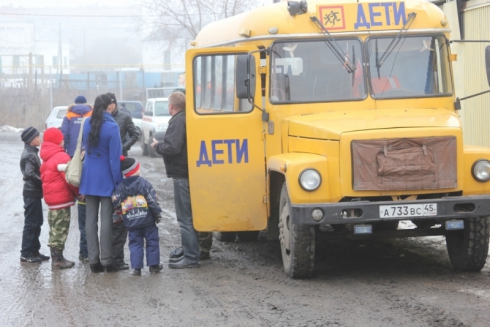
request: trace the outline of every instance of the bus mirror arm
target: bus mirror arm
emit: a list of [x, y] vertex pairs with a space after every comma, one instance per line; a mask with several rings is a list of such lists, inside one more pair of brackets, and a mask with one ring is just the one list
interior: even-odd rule
[[490, 90], [486, 90], [488, 91], [485, 91], [478, 93], [465, 97], [461, 98], [457, 97], [454, 106], [455, 104], [455, 110], [460, 110], [461, 108], [461, 106], [460, 101], [461, 101], [478, 96], [483, 94], [490, 93]]
[[236, 93], [236, 97], [239, 99], [247, 99], [250, 104], [254, 107], [262, 111], [262, 120], [268, 123], [269, 116], [265, 109], [259, 107], [252, 101], [255, 96], [256, 80], [257, 71], [255, 61], [255, 57], [251, 54], [255, 52], [267, 51], [264, 49], [259, 49], [261, 50], [251, 51], [247, 54], [237, 55], [235, 71], [236, 71], [235, 77]]
[[[490, 86], [490, 46], [485, 47], [485, 65], [488, 85]], [[455, 110], [460, 110], [461, 106], [460, 101], [461, 101], [477, 96], [488, 93], [490, 93], [490, 90], [489, 90], [481, 92], [465, 97], [461, 98], [457, 97], [454, 106], [455, 104]], [[450, 43], [455, 42], [483, 42], [479, 40], [463, 40], [461, 41], [450, 41]], [[490, 42], [490, 41], [482, 41], [485, 42]]]
[[487, 46], [485, 49], [485, 63], [487, 78], [488, 85], [490, 86], [490, 46]]
[[255, 59], [251, 54], [253, 52], [249, 52], [247, 56], [247, 79], [245, 83], [247, 87], [247, 98], [249, 103], [254, 107], [262, 111], [262, 121], [267, 122], [269, 121], [269, 115], [266, 111], [255, 104], [252, 99], [255, 95], [256, 72]]

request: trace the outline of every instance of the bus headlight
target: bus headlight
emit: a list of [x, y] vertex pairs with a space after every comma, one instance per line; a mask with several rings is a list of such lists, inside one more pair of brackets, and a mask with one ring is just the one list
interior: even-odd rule
[[312, 169], [306, 169], [300, 174], [299, 179], [299, 183], [302, 188], [307, 191], [312, 191], [317, 190], [321, 183], [321, 177], [319, 173], [316, 170]]
[[476, 180], [480, 182], [486, 182], [490, 180], [490, 163], [488, 160], [484, 159], [480, 159], [473, 164], [472, 170], [472, 174], [475, 179]]

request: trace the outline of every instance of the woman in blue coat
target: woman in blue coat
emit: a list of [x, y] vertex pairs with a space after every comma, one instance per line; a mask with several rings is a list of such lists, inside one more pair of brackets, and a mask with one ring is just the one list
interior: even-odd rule
[[[86, 234], [90, 267], [92, 272], [103, 272], [105, 267], [107, 272], [113, 272], [117, 270], [112, 261], [113, 256], [112, 249], [112, 218], [113, 210], [111, 196], [116, 187], [123, 180], [120, 165], [120, 158], [122, 151], [119, 129], [111, 114], [115, 110], [116, 106], [112, 99], [104, 94], [98, 96], [95, 101], [92, 116], [86, 120], [83, 129], [83, 145], [85, 149], [85, 154], [80, 185], [80, 194], [85, 194], [86, 206]], [[98, 225], [99, 207], [101, 224], [100, 241], [100, 250], [99, 248]]]

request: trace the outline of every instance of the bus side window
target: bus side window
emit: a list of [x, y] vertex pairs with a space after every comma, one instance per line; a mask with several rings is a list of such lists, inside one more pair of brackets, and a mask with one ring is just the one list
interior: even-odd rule
[[194, 59], [194, 81], [195, 105], [195, 111], [200, 114], [220, 114], [234, 112], [247, 112], [251, 111], [252, 107], [247, 100], [243, 101], [239, 101], [235, 96], [235, 66], [236, 54], [227, 55], [219, 54], [217, 55], [207, 55], [199, 56]]

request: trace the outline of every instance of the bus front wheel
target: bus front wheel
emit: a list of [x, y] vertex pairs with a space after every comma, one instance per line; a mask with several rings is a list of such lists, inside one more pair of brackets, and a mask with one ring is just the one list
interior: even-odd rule
[[313, 226], [293, 224], [290, 218], [291, 203], [287, 191], [286, 184], [284, 183], [281, 191], [279, 205], [279, 227], [282, 259], [285, 273], [292, 278], [306, 278], [311, 277], [314, 268], [315, 246], [315, 230]]
[[489, 218], [485, 217], [479, 217], [475, 218], [464, 219], [464, 230], [446, 231], [446, 243], [449, 256], [452, 265], [455, 270], [466, 271], [480, 271], [485, 265], [489, 247]]

